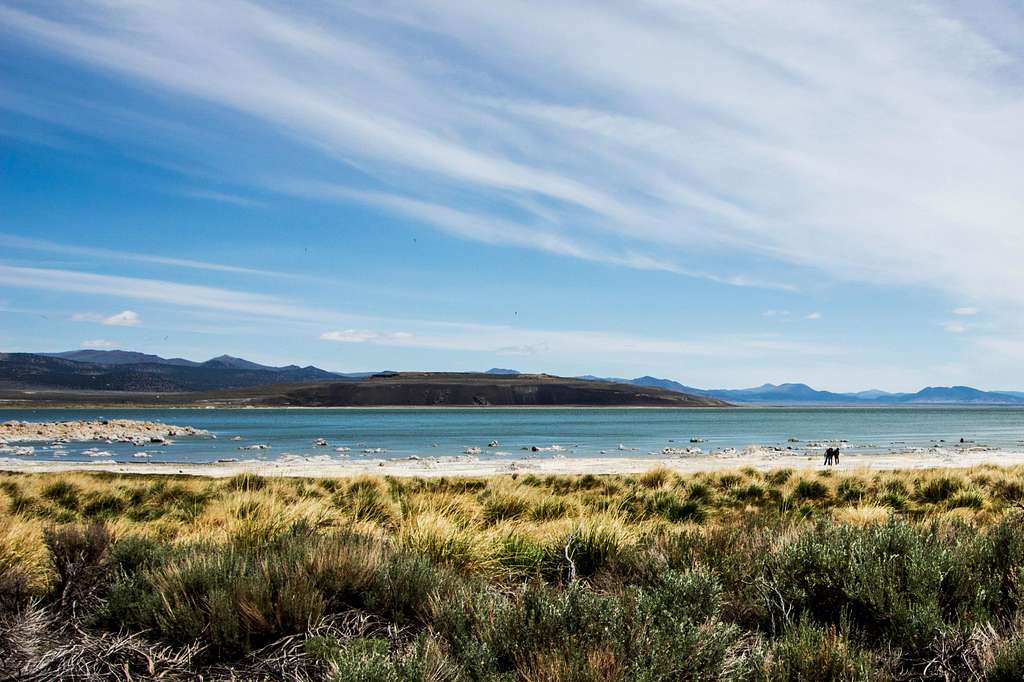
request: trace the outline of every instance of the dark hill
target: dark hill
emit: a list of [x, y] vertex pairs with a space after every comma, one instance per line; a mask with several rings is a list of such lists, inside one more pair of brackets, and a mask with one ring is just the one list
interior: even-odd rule
[[0, 389], [37, 389], [146, 392], [176, 392], [209, 391], [331, 378], [341, 379], [336, 375], [314, 367], [301, 368], [297, 367], [267, 368], [243, 361], [237, 364], [219, 358], [206, 363], [182, 365], [154, 357], [156, 361], [136, 362], [124, 362], [124, 356], [114, 356], [115, 361], [108, 364], [77, 361], [51, 355], [20, 353], [0, 354]]
[[205, 398], [210, 402], [220, 403], [241, 402], [254, 405], [305, 406], [311, 407], [346, 406], [651, 406], [678, 407], [723, 407], [729, 405], [723, 401], [650, 387], [540, 375], [498, 375], [482, 373], [414, 373], [379, 374], [360, 380], [318, 382], [304, 385], [280, 385], [245, 391], [225, 392]]

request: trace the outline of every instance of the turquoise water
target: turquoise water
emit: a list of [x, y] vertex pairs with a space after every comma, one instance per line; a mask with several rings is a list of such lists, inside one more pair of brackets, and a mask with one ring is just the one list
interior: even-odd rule
[[[534, 447], [543, 448], [532, 455], [542, 457], [645, 456], [666, 448], [698, 447], [705, 453], [754, 445], [818, 452], [817, 442], [846, 439], [848, 454], [905, 450], [957, 443], [961, 437], [980, 445], [1009, 450], [1024, 450], [1024, 407], [949, 408], [549, 409], [50, 409], [0, 410], [0, 420], [44, 421], [114, 418], [153, 420], [205, 429], [216, 435], [217, 439], [180, 439], [172, 445], [139, 447], [120, 443], [70, 443], [62, 450], [53, 450], [48, 443], [20, 444], [34, 446], [35, 452], [17, 459], [60, 459], [66, 461], [140, 461], [132, 455], [144, 450], [153, 462], [209, 462], [221, 459], [277, 459], [285, 455], [318, 456], [341, 460], [362, 457], [387, 458], [462, 456], [467, 448], [481, 448], [480, 458], [518, 458]], [[269, 450], [239, 450], [255, 444], [269, 444]], [[329, 447], [314, 447], [314, 439], [326, 438]], [[88, 455], [89, 448], [97, 448], [101, 454]], [[486, 447], [495, 440], [499, 447]]]

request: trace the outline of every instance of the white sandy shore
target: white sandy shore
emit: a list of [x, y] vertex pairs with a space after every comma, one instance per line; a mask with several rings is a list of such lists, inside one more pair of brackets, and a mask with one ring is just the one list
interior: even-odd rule
[[[481, 476], [516, 473], [553, 474], [615, 474], [636, 473], [662, 466], [684, 473], [753, 467], [760, 470], [783, 468], [806, 469], [822, 469], [822, 457], [795, 454], [761, 455], [738, 454], [734, 456], [653, 457], [525, 458], [514, 460], [477, 460], [463, 457], [411, 460], [364, 459], [349, 461], [303, 459], [281, 462], [253, 460], [204, 464], [82, 462], [0, 459], [0, 471], [25, 472], [101, 471], [130, 474], [179, 474], [216, 477], [225, 477], [243, 473], [252, 473], [267, 476], [324, 477], [364, 474], [416, 477], [459, 476]], [[844, 454], [840, 465], [829, 468], [839, 471], [943, 468], [948, 467], [968, 467], [984, 464], [1011, 465], [1024, 464], [1024, 452], [987, 450], [982, 449], [962, 451], [934, 449], [923, 452], [868, 454]]]

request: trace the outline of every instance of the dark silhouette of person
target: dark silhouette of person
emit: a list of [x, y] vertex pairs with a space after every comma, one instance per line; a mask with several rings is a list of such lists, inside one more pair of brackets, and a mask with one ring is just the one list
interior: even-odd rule
[[830, 447], [825, 450], [825, 457], [824, 466], [828, 466], [832, 464], [833, 456], [833, 448]]
[[840, 449], [841, 448], [837, 447], [833, 449], [833, 464], [838, 465], [840, 460]]

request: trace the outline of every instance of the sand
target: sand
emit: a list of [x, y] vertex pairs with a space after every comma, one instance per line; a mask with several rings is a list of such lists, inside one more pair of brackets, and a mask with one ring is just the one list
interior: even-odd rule
[[[284, 461], [264, 461], [252, 460], [203, 464], [83, 462], [0, 459], [0, 471], [29, 472], [101, 471], [128, 474], [178, 474], [215, 477], [227, 477], [243, 473], [252, 473], [267, 476], [322, 477], [368, 474], [410, 477], [463, 476], [482, 476], [513, 473], [556, 474], [617, 474], [636, 473], [663, 466], [682, 473], [724, 470], [751, 467], [761, 470], [784, 468], [805, 469], [823, 469], [822, 459], [819, 455], [783, 454], [761, 451], [726, 456], [654, 457], [543, 457], [498, 460], [461, 457], [390, 460], [365, 458], [341, 461], [335, 459], [295, 457]], [[983, 449], [950, 450], [936, 448], [923, 451], [870, 454], [844, 454], [840, 464], [829, 468], [838, 472], [848, 471], [969, 467], [985, 464], [1009, 465], [1024, 464], [1024, 453]]]

